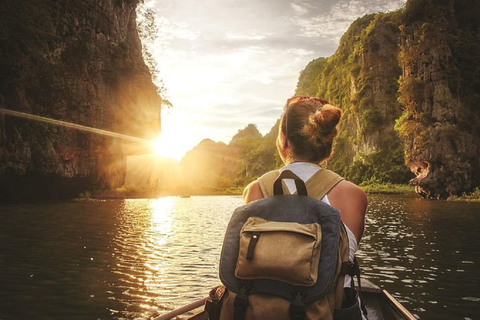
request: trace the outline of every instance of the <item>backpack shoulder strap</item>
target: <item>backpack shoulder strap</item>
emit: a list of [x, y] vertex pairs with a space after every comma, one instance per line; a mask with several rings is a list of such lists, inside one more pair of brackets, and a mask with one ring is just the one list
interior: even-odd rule
[[264, 197], [266, 198], [272, 196], [273, 196], [273, 186], [275, 181], [281, 173], [277, 170], [275, 170], [266, 173], [259, 178], [258, 179], [259, 185]]
[[[309, 196], [314, 198], [321, 199], [336, 185], [341, 181], [345, 179], [344, 178], [330, 170], [322, 168], [319, 170], [306, 181], [306, 185], [308, 192]], [[266, 173], [258, 179], [259, 185], [263, 194], [265, 198], [273, 196], [273, 186], [275, 181], [281, 173], [277, 169]], [[284, 194], [287, 191], [283, 182]]]
[[310, 197], [315, 197], [313, 198], [321, 199], [335, 186], [341, 181], [345, 179], [344, 178], [332, 171], [327, 169], [322, 168], [319, 170], [306, 181], [306, 186]]
[[345, 225], [341, 223], [340, 239], [339, 258], [339, 263], [337, 266], [337, 274], [336, 272], [337, 281], [335, 285], [335, 309], [341, 309], [343, 299], [344, 291], [345, 275], [349, 274], [350, 268], [354, 266], [349, 262], [349, 243], [348, 236]]

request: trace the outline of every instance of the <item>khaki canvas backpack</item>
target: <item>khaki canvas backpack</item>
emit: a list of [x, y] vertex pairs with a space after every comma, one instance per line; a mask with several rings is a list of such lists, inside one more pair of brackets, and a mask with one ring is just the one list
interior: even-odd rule
[[[348, 238], [338, 210], [319, 200], [343, 179], [331, 171], [321, 169], [305, 183], [291, 171], [274, 171], [266, 174], [258, 180], [265, 198], [250, 203], [235, 210], [228, 225], [221, 253], [219, 275], [224, 287], [212, 290], [210, 298], [216, 300], [217, 308], [210, 313], [210, 319], [230, 320], [255, 319], [261, 320], [270, 319], [361, 319], [356, 289], [343, 287], [345, 274], [353, 274], [354, 267], [348, 260]], [[297, 194], [288, 194], [284, 179], [293, 179], [297, 188]]]

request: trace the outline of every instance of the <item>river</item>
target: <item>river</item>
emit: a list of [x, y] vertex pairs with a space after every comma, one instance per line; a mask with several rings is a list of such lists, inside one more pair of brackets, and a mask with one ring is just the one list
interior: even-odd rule
[[[155, 199], [116, 200], [46, 204], [10, 205], [0, 206], [0, 320], [37, 319], [148, 319], [206, 296], [211, 287], [219, 284], [217, 273], [219, 252], [228, 220], [235, 207], [241, 205], [241, 198], [236, 196], [194, 196], [190, 198], [168, 197]], [[370, 195], [365, 232], [358, 254], [364, 276], [389, 291], [419, 319], [480, 319], [480, 203], [431, 201], [415, 197]]]

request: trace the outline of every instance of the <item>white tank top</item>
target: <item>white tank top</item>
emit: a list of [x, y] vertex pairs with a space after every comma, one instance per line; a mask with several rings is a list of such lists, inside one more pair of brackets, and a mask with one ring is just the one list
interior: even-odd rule
[[[312, 163], [304, 162], [296, 162], [288, 165], [284, 167], [279, 170], [281, 172], [285, 170], [289, 170], [296, 174], [300, 178], [305, 182], [317, 172], [320, 168], [320, 166]], [[353, 261], [357, 247], [357, 243], [356, 238], [351, 230], [346, 226], [345, 227], [347, 232], [349, 245], [349, 260]], [[290, 193], [294, 193], [296, 191], [296, 187], [294, 181], [288, 178], [285, 183]], [[345, 278], [345, 287], [349, 287], [351, 279], [348, 275]], [[320, 200], [322, 201], [330, 205], [330, 204], [327, 194]]]

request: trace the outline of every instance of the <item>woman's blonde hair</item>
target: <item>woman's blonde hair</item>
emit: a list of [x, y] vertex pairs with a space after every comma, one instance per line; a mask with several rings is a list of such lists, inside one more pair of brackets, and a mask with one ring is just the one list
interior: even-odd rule
[[[341, 109], [331, 105], [324, 99], [313, 97], [293, 97], [288, 100], [281, 118], [279, 133], [282, 132], [285, 137], [285, 144], [283, 147], [279, 145], [279, 151], [284, 158], [293, 161], [296, 159], [300, 159], [315, 163], [319, 163], [331, 156], [333, 141], [339, 132], [336, 127], [340, 120], [342, 115]], [[290, 142], [293, 154], [286, 154], [286, 148]]]

